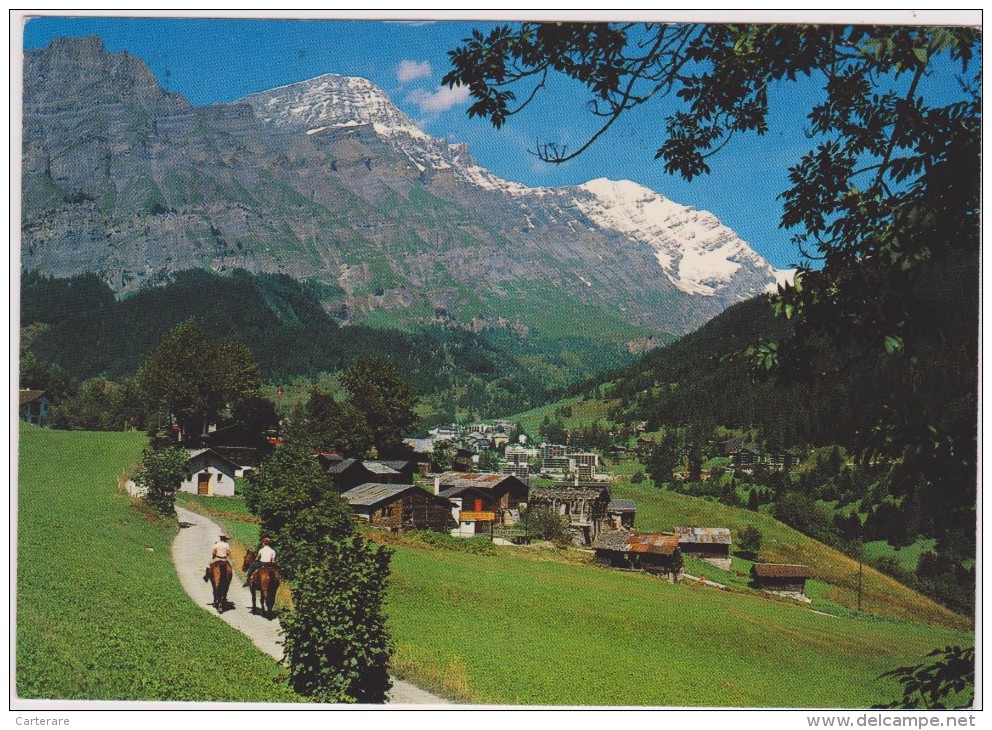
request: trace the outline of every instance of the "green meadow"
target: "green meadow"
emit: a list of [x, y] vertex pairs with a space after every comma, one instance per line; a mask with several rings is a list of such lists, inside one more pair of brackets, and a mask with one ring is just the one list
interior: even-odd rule
[[131, 498], [116, 487], [123, 470], [137, 461], [147, 441], [143, 434], [63, 432], [22, 425], [20, 432], [17, 507], [16, 694], [22, 698], [114, 700], [297, 702], [301, 699], [286, 686], [280, 666], [254, 648], [249, 639], [195, 605], [180, 586], [171, 557], [171, 543], [178, 528], [175, 519], [164, 520], [132, 505]]
[[[392, 673], [456, 701], [495, 704], [795, 707], [866, 707], [897, 697], [900, 686], [879, 676], [892, 667], [918, 662], [934, 647], [975, 642], [968, 632], [891, 620], [819, 615], [804, 606], [746, 591], [727, 591], [691, 584], [674, 585], [646, 575], [598, 568], [573, 551], [497, 548], [493, 554], [474, 554], [431, 546], [412, 538], [381, 537], [395, 549], [386, 610], [395, 647]], [[138, 460], [145, 438], [131, 434], [61, 432], [24, 426], [20, 433], [16, 678], [17, 695], [24, 698], [299, 702], [285, 685], [279, 667], [240, 634], [192, 604], [177, 581], [169, 550], [177, 524], [147, 514], [116, 486], [123, 470]], [[258, 531], [240, 498], [203, 500], [183, 496], [182, 502], [211, 516], [248, 543]], [[669, 518], [658, 511], [648, 521]], [[665, 506], [644, 507], [646, 515]]]
[[[816, 609], [846, 614], [857, 608], [858, 561], [787, 526], [767, 514], [734, 507], [653, 487], [649, 479], [635, 485], [624, 475], [610, 487], [612, 496], [635, 499], [637, 506], [635, 527], [642, 532], [672, 531], [676, 526], [699, 526], [728, 527], [736, 535], [748, 525], [756, 526], [763, 534], [763, 543], [758, 558], [763, 562], [807, 564], [814, 569], [815, 579], [807, 585]], [[864, 612], [880, 617], [920, 623], [943, 628], [967, 630], [973, 626], [970, 619], [955, 613], [872, 568], [864, 565], [862, 575], [862, 608]], [[734, 575], [708, 566], [706, 576], [717, 582], [731, 584], [736, 583]], [[749, 571], [752, 563], [733, 555], [732, 570]]]
[[463, 701], [504, 704], [786, 707], [868, 707], [900, 696], [900, 686], [879, 676], [890, 668], [920, 661], [931, 648], [975, 641], [970, 634], [898, 622], [820, 615], [805, 606], [748, 592], [732, 592], [691, 584], [672, 584], [643, 574], [622, 572], [536, 556], [534, 551], [501, 548], [494, 557], [396, 544], [387, 612], [396, 647], [393, 671], [428, 689]]

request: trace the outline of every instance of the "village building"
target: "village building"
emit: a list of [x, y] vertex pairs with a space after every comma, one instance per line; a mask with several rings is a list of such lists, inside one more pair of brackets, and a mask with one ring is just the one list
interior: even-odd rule
[[204, 448], [187, 452], [188, 456], [186, 463], [186, 477], [180, 486], [180, 491], [206, 496], [235, 496], [235, 480], [241, 467], [234, 461], [209, 449]]
[[794, 597], [805, 597], [805, 581], [813, 576], [813, 571], [811, 567], [803, 565], [759, 563], [752, 566], [751, 577], [756, 587], [774, 593]]
[[19, 391], [19, 416], [20, 420], [37, 425], [44, 425], [48, 418], [48, 413], [51, 406], [51, 403], [44, 390], [39, 390], [23, 389]]
[[720, 456], [724, 457], [728, 457], [744, 448], [744, 442], [742, 438], [738, 437], [731, 437], [717, 443], [717, 451]]
[[539, 453], [542, 459], [547, 460], [548, 458], [559, 457], [564, 457], [568, 452], [568, 447], [564, 445], [542, 442], [538, 447]]
[[318, 458], [330, 483], [341, 494], [362, 484], [369, 483], [395, 484], [401, 481], [399, 472], [379, 462], [365, 462], [355, 459], [343, 459], [336, 455], [328, 456], [320, 455]]
[[417, 486], [408, 484], [393, 484], [367, 483], [356, 486], [340, 495], [350, 506], [352, 514], [357, 518], [367, 521], [372, 526], [393, 531], [420, 530], [430, 530], [447, 533], [456, 525], [451, 512], [451, 504], [447, 499], [431, 494]]
[[592, 544], [597, 562], [610, 567], [643, 571], [663, 575], [673, 582], [679, 578], [683, 571], [683, 564], [679, 541], [679, 535], [667, 533], [655, 534], [642, 534], [627, 532], [607, 531], [597, 535]]
[[563, 456], [550, 456], [543, 458], [542, 471], [546, 473], [563, 475], [569, 472], [573, 471], [574, 462], [570, 459], [562, 455]]
[[530, 448], [518, 445], [511, 445], [506, 447], [504, 454], [506, 461], [513, 464], [527, 464], [532, 460], [536, 460], [540, 454], [539, 450], [535, 448]]
[[492, 493], [472, 487], [450, 487], [442, 490], [437, 495], [447, 500], [451, 506], [451, 515], [457, 526], [450, 531], [453, 536], [460, 537], [491, 536], [498, 515], [505, 518], [505, 514], [500, 515], [498, 503]]
[[503, 473], [506, 474], [515, 476], [521, 479], [525, 479], [529, 478], [530, 472], [530, 466], [525, 462], [523, 463], [507, 463], [503, 469]]
[[546, 507], [556, 514], [568, 517], [573, 535], [573, 543], [590, 546], [595, 536], [609, 528], [610, 524], [607, 514], [607, 507], [610, 501], [609, 491], [603, 485], [576, 482], [575, 484], [563, 483], [550, 488], [541, 488], [535, 489], [530, 501], [530, 507]]
[[381, 464], [400, 476], [396, 483], [407, 484], [412, 484], [414, 480], [414, 476], [420, 474], [420, 470], [418, 461], [414, 459], [378, 459], [373, 461], [367, 460], [363, 462], [367, 467], [374, 463]]
[[799, 465], [802, 461], [805, 455], [800, 449], [788, 449], [781, 451], [775, 452], [770, 455], [768, 461], [770, 469], [778, 471], [787, 471]]
[[493, 512], [493, 524], [506, 525], [515, 523], [521, 506], [528, 503], [529, 487], [526, 482], [515, 476], [506, 474], [446, 472], [435, 476], [435, 493], [448, 498], [457, 497], [466, 489], [474, 489], [485, 495], [482, 512]]
[[607, 509], [607, 516], [609, 520], [611, 529], [616, 530], [633, 530], [636, 513], [636, 504], [634, 500], [612, 498], [608, 504]]
[[732, 543], [731, 532], [729, 528], [708, 527], [676, 527], [674, 532], [680, 536], [680, 546], [683, 554], [695, 557], [722, 570], [731, 570], [730, 547]]
[[752, 447], [743, 447], [731, 454], [731, 461], [733, 466], [744, 471], [750, 471], [760, 464], [767, 463], [768, 458], [766, 454]]
[[222, 455], [239, 465], [239, 477], [244, 475], [244, 471], [254, 467], [273, 450], [268, 438], [259, 433], [255, 432], [241, 424], [234, 424], [211, 431], [201, 436], [196, 440], [201, 448], [208, 448], [218, 454]]

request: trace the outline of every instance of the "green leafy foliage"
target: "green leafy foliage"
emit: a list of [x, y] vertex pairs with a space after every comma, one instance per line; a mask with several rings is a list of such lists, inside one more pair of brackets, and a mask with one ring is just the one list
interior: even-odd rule
[[387, 669], [391, 650], [382, 606], [386, 590], [390, 556], [389, 550], [354, 536], [338, 540], [329, 539], [321, 541], [321, 549], [308, 557], [308, 563], [297, 570], [293, 593], [294, 609], [283, 621], [286, 659], [292, 685], [297, 692], [318, 702], [382, 704], [391, 685]]
[[145, 450], [139, 468], [134, 477], [134, 481], [139, 491], [143, 492], [143, 500], [158, 513], [165, 516], [175, 516], [175, 496], [186, 475], [186, 455], [181, 450], [170, 448], [157, 451], [150, 449]]
[[170, 331], [144, 362], [139, 370], [137, 378], [138, 385], [150, 406], [166, 408], [174, 416], [184, 436], [196, 436], [203, 432], [207, 424], [214, 420], [223, 408], [236, 406], [243, 398], [256, 395], [260, 382], [257, 363], [244, 345], [231, 341], [218, 342], [211, 340], [194, 320], [188, 320]]
[[412, 387], [402, 378], [394, 365], [377, 357], [355, 358], [341, 376], [341, 381], [350, 393], [350, 402], [364, 417], [374, 446], [381, 451], [399, 446], [403, 437], [412, 431], [418, 419], [414, 409], [419, 399]]
[[756, 558], [762, 546], [763, 536], [759, 528], [749, 525], [737, 535], [736, 543], [739, 550], [740, 551], [752, 557], [752, 559]]
[[313, 389], [307, 402], [296, 407], [285, 432], [286, 440], [313, 450], [336, 451], [348, 457], [359, 458], [365, 456], [373, 444], [373, 435], [367, 418], [352, 402], [339, 402], [333, 394], [319, 389]]
[[975, 647], [948, 646], [930, 652], [927, 657], [935, 657], [932, 661], [913, 666], [904, 666], [885, 672], [882, 677], [896, 678], [903, 686], [903, 698], [877, 707], [887, 709], [967, 709], [974, 705], [975, 661]]
[[521, 516], [521, 521], [528, 535], [541, 539], [565, 545], [572, 543], [572, 533], [570, 527], [570, 521], [568, 517], [554, 512], [551, 508], [544, 506], [536, 506], [525, 509]]
[[272, 539], [277, 549], [279, 571], [293, 583], [293, 611], [283, 619], [286, 655], [291, 684], [301, 694], [320, 702], [383, 703], [389, 687], [388, 664], [391, 651], [382, 606], [389, 574], [390, 551], [371, 544], [356, 534], [348, 505], [328, 483], [315, 457], [295, 445], [286, 445], [278, 449], [247, 477], [244, 492], [246, 506], [261, 520], [261, 532]]
[[72, 430], [109, 431], [143, 429], [149, 418], [141, 393], [134, 380], [129, 379], [119, 383], [114, 383], [103, 378], [92, 378], [82, 383], [75, 394], [65, 397], [54, 405], [50, 411], [48, 425], [54, 428]]
[[280, 570], [290, 579], [310, 565], [320, 552], [319, 546], [324, 539], [337, 540], [349, 537], [355, 532], [347, 505], [329, 484], [316, 459], [303, 449], [288, 444], [276, 450], [246, 477], [243, 489], [246, 505], [261, 521], [262, 534], [271, 538], [278, 552]]

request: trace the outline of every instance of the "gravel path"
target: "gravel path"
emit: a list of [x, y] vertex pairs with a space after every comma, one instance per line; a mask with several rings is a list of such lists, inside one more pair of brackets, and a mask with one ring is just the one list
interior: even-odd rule
[[[177, 506], [176, 510], [181, 528], [172, 546], [172, 554], [180, 581], [185, 591], [195, 603], [248, 636], [258, 648], [280, 662], [284, 659], [278, 619], [267, 620], [263, 616], [251, 614], [251, 592], [243, 586], [237, 574], [229, 589], [228, 600], [236, 607], [218, 615], [212, 605], [212, 587], [202, 579], [212, 547], [220, 533], [219, 526], [204, 516]], [[449, 701], [429, 693], [405, 681], [393, 678], [393, 686], [388, 700], [389, 704], [422, 705], [450, 704]]]

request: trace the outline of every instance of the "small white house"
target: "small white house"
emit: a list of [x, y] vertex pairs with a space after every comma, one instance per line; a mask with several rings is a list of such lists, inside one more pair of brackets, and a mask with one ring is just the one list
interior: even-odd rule
[[180, 487], [180, 491], [207, 496], [234, 496], [235, 490], [235, 478], [241, 468], [238, 464], [223, 456], [209, 449], [200, 449], [189, 452], [189, 457], [186, 464], [187, 470], [187, 477]]

